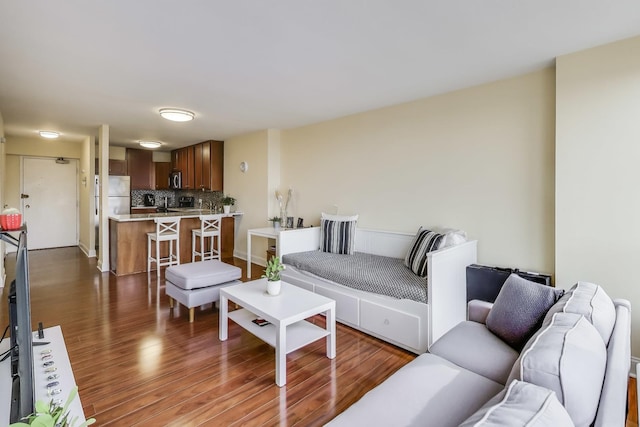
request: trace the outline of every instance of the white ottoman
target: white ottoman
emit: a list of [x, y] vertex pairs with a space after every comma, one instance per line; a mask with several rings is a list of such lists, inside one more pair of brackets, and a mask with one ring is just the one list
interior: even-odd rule
[[209, 260], [168, 267], [165, 272], [166, 284], [165, 292], [170, 298], [170, 307], [173, 308], [174, 299], [189, 309], [189, 316], [190, 322], [194, 322], [195, 307], [219, 300], [219, 288], [239, 283], [242, 272], [240, 268], [222, 262], [218, 260]]

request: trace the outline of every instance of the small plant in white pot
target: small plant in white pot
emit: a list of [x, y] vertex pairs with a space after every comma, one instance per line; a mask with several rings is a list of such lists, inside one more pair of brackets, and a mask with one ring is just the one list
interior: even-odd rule
[[267, 279], [267, 293], [270, 295], [279, 295], [281, 288], [281, 279], [280, 272], [285, 270], [285, 266], [280, 262], [280, 258], [275, 256], [268, 260], [265, 273], [262, 277]]
[[275, 216], [273, 217], [268, 219], [268, 221], [272, 222], [273, 228], [277, 230], [280, 229], [281, 225], [281, 218], [277, 216]]
[[222, 197], [221, 202], [223, 206], [224, 212], [225, 214], [229, 214], [231, 206], [235, 205], [236, 199], [230, 196], [226, 195]]

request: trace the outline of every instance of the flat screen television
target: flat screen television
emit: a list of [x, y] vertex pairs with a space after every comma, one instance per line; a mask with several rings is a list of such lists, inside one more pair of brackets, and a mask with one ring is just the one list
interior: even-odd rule
[[31, 321], [29, 269], [26, 226], [22, 228], [18, 239], [3, 232], [2, 240], [17, 246], [15, 270], [15, 279], [11, 284], [8, 300], [9, 308], [11, 363], [12, 391], [10, 415], [10, 422], [14, 423], [34, 412], [35, 397], [34, 380], [33, 342]]

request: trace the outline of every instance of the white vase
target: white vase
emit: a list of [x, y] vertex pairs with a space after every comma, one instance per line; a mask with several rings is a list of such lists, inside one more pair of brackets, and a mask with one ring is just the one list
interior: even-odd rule
[[229, 214], [230, 212], [230, 210], [231, 206], [229, 205], [225, 205], [223, 206], [224, 212], [225, 214]]
[[267, 284], [267, 293], [270, 295], [274, 296], [279, 294], [281, 290], [281, 280], [273, 281], [269, 281], [268, 279]]

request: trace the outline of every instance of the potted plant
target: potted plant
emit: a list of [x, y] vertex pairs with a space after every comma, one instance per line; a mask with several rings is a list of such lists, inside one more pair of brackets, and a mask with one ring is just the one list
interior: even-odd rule
[[272, 222], [273, 228], [277, 230], [280, 228], [281, 224], [281, 218], [277, 216], [275, 216], [273, 217], [268, 219], [268, 221]]
[[236, 200], [236, 199], [228, 195], [226, 195], [222, 197], [221, 202], [223, 206], [224, 212], [225, 214], [229, 214], [231, 206], [235, 204]]
[[[76, 419], [70, 419], [70, 415], [67, 409], [76, 396], [78, 389], [76, 385], [71, 391], [63, 407], [51, 400], [48, 404], [42, 401], [38, 400], [35, 405], [35, 412], [24, 418], [24, 422], [11, 423], [10, 427], [28, 427], [32, 426], [45, 427], [75, 427]], [[91, 425], [96, 421], [93, 417], [76, 427], [82, 427]]]
[[267, 265], [264, 274], [262, 277], [267, 279], [267, 293], [270, 295], [279, 295], [281, 288], [281, 279], [280, 272], [285, 270], [285, 265], [282, 264], [279, 257], [274, 256], [269, 260], [267, 261]]

